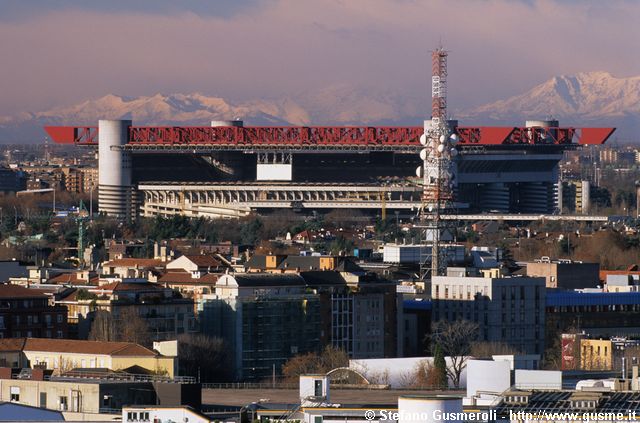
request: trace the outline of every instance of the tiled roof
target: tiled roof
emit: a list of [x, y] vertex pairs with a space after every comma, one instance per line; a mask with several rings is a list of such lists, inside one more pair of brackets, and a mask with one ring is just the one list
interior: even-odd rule
[[199, 278], [194, 278], [191, 273], [185, 272], [175, 271], [177, 272], [169, 272], [164, 275], [158, 279], [158, 283], [170, 283], [183, 284], [215, 284], [218, 278], [218, 274], [208, 273], [204, 275]]
[[0, 284], [0, 298], [10, 299], [13, 298], [46, 298], [46, 295], [44, 293], [18, 285], [8, 284]]
[[85, 279], [80, 279], [78, 273], [64, 273], [55, 276], [49, 279], [47, 283], [58, 284], [85, 285], [97, 285], [100, 276], [95, 275], [90, 277], [89, 281], [83, 280]]
[[155, 352], [138, 344], [126, 342], [112, 342], [58, 339], [32, 338], [7, 338], [5, 339], [0, 339], [0, 351], [22, 351], [66, 353], [91, 354], [99, 354], [115, 356], [157, 356]]
[[222, 265], [221, 262], [211, 255], [202, 254], [200, 255], [185, 255], [185, 257], [191, 261], [199, 267], [218, 267]]
[[123, 258], [110, 261], [105, 263], [104, 267], [133, 267], [138, 266], [139, 268], [156, 267], [164, 267], [165, 263], [160, 260], [156, 259], [136, 258]]
[[97, 288], [98, 290], [111, 291], [117, 292], [118, 291], [135, 291], [156, 290], [162, 288], [155, 283], [145, 282], [128, 283], [124, 282], [113, 282], [108, 284], [102, 285]]

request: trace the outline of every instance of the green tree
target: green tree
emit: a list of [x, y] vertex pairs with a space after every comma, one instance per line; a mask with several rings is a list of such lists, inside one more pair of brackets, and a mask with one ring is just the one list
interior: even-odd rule
[[256, 245], [260, 237], [260, 232], [263, 227], [262, 221], [258, 218], [255, 218], [243, 225], [240, 231], [241, 242], [246, 245]]
[[443, 389], [448, 387], [447, 376], [447, 368], [444, 354], [440, 344], [436, 344], [434, 352], [434, 365], [432, 371], [434, 375], [430, 377], [430, 381], [434, 387]]

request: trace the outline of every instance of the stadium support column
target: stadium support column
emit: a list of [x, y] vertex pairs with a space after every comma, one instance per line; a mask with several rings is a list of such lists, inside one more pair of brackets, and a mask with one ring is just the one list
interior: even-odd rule
[[135, 216], [134, 190], [132, 184], [132, 175], [131, 154], [125, 151], [121, 147], [128, 143], [129, 135], [129, 129], [132, 123], [130, 120], [99, 120], [99, 184], [98, 188], [99, 212], [130, 222]]

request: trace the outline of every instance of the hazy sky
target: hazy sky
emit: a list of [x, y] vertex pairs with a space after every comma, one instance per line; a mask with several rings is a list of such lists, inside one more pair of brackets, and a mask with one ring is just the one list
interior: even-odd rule
[[0, 115], [12, 115], [21, 111], [38, 111], [112, 93], [131, 96], [194, 91], [235, 100], [264, 97], [286, 97], [340, 83], [396, 94], [429, 96], [430, 71], [429, 52], [441, 41], [450, 50], [449, 71], [449, 104], [455, 110], [519, 93], [555, 75], [604, 69], [618, 76], [640, 75], [640, 0], [225, 0], [116, 0], [94, 1], [51, 0], [0, 0]]

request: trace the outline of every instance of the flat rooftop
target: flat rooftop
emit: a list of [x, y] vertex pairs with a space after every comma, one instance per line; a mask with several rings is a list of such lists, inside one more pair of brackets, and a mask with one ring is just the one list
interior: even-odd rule
[[[208, 405], [242, 406], [265, 399], [270, 403], [285, 404], [299, 403], [299, 393], [297, 389], [202, 389], [202, 403]], [[363, 389], [344, 389], [332, 388], [330, 392], [331, 402], [339, 404], [354, 404], [387, 405], [397, 404], [398, 396], [411, 395], [442, 394], [458, 395], [465, 396], [465, 391], [435, 391], [413, 390], [385, 390]]]

